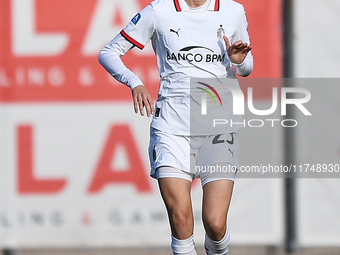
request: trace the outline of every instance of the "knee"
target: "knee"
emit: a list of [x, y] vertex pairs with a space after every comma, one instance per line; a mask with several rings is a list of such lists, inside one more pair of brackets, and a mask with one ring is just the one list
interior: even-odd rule
[[177, 238], [181, 240], [186, 239], [192, 235], [193, 231], [193, 217], [190, 213], [183, 210], [177, 210], [172, 210], [169, 214], [170, 220], [172, 223], [172, 229], [173, 235]]
[[178, 228], [185, 228], [192, 225], [193, 221], [193, 216], [188, 212], [184, 210], [176, 209], [178, 210], [172, 210], [170, 213], [171, 220], [177, 229]]
[[226, 232], [226, 218], [222, 217], [203, 217], [203, 222], [207, 235], [213, 240], [217, 241], [221, 240], [224, 236]]

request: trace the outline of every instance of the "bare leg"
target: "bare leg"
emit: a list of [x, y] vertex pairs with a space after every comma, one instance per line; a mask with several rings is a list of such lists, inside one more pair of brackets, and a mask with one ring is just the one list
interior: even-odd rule
[[[227, 216], [231, 198], [233, 189], [233, 181], [229, 180], [218, 180], [210, 182], [203, 186], [203, 195], [202, 216], [204, 227], [206, 231], [206, 244], [207, 254], [227, 254], [229, 242], [229, 234], [227, 230]], [[210, 252], [207, 251], [210, 249]]]
[[178, 178], [160, 178], [158, 180], [161, 193], [167, 210], [172, 233], [172, 241], [171, 246], [174, 255], [197, 255], [195, 248], [193, 233], [193, 224], [194, 226], [190, 192], [191, 190], [191, 183], [190, 181]]
[[162, 178], [158, 180], [160, 191], [168, 213], [172, 234], [175, 238], [180, 239], [186, 239], [193, 235], [193, 226], [194, 225], [191, 198], [190, 194], [191, 190], [191, 182], [183, 179], [177, 178]]

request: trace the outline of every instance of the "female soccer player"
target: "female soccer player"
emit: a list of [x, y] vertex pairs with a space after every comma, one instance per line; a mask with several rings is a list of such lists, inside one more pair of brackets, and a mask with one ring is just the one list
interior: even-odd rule
[[[243, 6], [231, 0], [156, 0], [134, 16], [127, 26], [111, 41], [99, 53], [99, 61], [112, 76], [132, 89], [134, 110], [142, 115], [153, 116], [151, 126], [149, 151], [151, 166], [151, 176], [158, 180], [160, 191], [167, 210], [171, 229], [173, 254], [196, 255], [193, 233], [194, 224], [190, 192], [192, 179], [200, 176], [203, 192], [202, 219], [206, 233], [205, 246], [207, 254], [227, 254], [230, 238], [227, 226], [227, 216], [234, 183], [234, 175], [216, 176], [208, 172], [194, 173], [190, 170], [190, 162], [198, 162], [203, 156], [207, 165], [214, 166], [218, 164], [222, 166], [237, 165], [237, 133], [200, 136], [190, 136], [190, 78], [235, 78], [234, 69], [238, 75], [245, 76], [249, 75], [253, 68], [253, 61], [247, 28], [247, 23]], [[150, 39], [157, 58], [158, 71], [161, 78], [157, 102], [155, 106], [149, 93], [140, 79], [122, 64], [121, 57], [133, 47], [143, 48]], [[217, 145], [224, 150], [225, 154], [206, 157]]]

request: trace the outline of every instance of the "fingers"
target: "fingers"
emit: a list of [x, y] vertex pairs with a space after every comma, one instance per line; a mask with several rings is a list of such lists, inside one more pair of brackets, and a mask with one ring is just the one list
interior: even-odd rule
[[134, 108], [135, 113], [138, 113], [138, 110], [142, 116], [144, 116], [146, 110], [146, 114], [149, 118], [154, 112], [154, 104], [152, 99], [149, 93], [145, 87], [143, 86], [137, 86], [139, 87], [135, 87], [132, 91], [133, 96]]
[[253, 48], [246, 43], [240, 42], [242, 41], [238, 41], [234, 43], [231, 47], [230, 52], [229, 50], [230, 54], [230, 55], [234, 55], [241, 54], [245, 55]]
[[137, 97], [138, 103], [139, 111], [142, 116], [144, 116], [144, 102], [143, 102], [144, 100], [142, 95], [140, 93]]
[[228, 50], [230, 49], [230, 43], [227, 37], [225, 35], [223, 38], [226, 44], [227, 51]]
[[230, 59], [233, 63], [238, 64], [242, 63], [246, 57], [248, 53], [252, 48], [252, 47], [248, 45], [248, 44], [241, 41], [236, 41], [230, 48], [228, 52], [229, 56]]
[[247, 46], [247, 43], [243, 43], [242, 41], [236, 41], [232, 46], [232, 48], [237, 49], [239, 49], [243, 47]]
[[251, 46], [247, 46], [244, 50], [248, 53], [251, 49], [252, 51], [252, 47]]
[[242, 41], [238, 41], [236, 42], [231, 46], [232, 48], [232, 50], [241, 51], [242, 51], [249, 48], [250, 46], [250, 49], [248, 51], [252, 48], [251, 47], [250, 45], [249, 47], [247, 43], [243, 43]]
[[240, 46], [236, 48], [234, 52], [236, 53], [240, 53], [239, 52], [243, 54], [247, 54], [252, 48], [252, 47], [247, 45], [247, 44]]
[[[146, 96], [147, 97], [143, 98], [143, 104], [146, 110], [146, 113], [149, 118], [153, 113], [153, 102], [151, 98], [152, 97]], [[141, 113], [142, 117], [144, 115], [144, 111], [142, 110], [141, 109]]]
[[253, 48], [247, 44], [239, 40], [234, 43], [231, 46], [227, 37], [225, 35], [223, 38], [226, 44], [227, 50], [229, 56], [239, 54], [239, 53], [244, 54], [246, 54]]

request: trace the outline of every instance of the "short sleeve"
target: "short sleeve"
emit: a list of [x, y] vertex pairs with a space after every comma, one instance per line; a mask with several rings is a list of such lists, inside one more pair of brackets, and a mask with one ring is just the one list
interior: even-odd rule
[[155, 23], [156, 17], [154, 9], [152, 5], [148, 5], [148, 6], [134, 16], [126, 27], [121, 31], [121, 35], [127, 40], [133, 44], [138, 48], [143, 49], [144, 47], [153, 35], [155, 28]]

